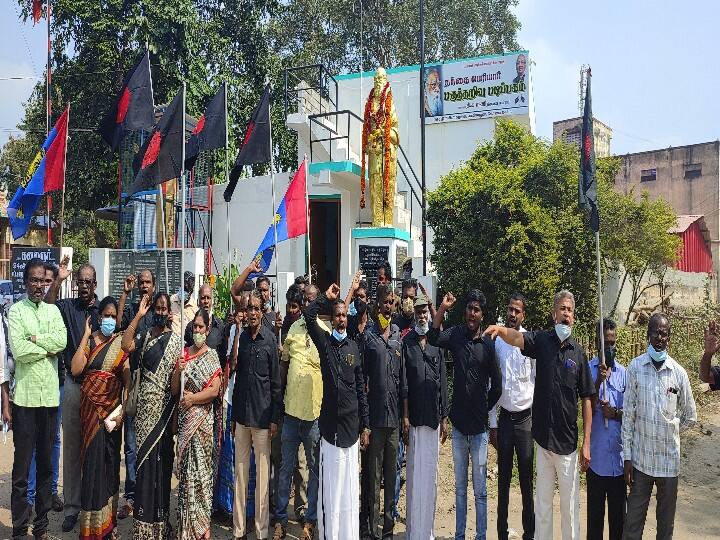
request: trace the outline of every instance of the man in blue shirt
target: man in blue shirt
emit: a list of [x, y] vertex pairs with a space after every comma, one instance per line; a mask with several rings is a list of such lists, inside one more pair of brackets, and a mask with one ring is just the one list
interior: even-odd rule
[[[587, 474], [587, 540], [603, 540], [605, 507], [607, 501], [609, 532], [609, 540], [622, 540], [626, 500], [626, 488], [623, 473], [622, 418], [624, 393], [626, 386], [626, 368], [616, 361], [616, 323], [610, 319], [603, 319], [603, 326], [605, 358], [603, 362], [596, 355], [590, 362], [590, 368], [596, 391], [597, 399], [594, 405], [591, 438], [591, 454], [592, 458]], [[600, 326], [598, 322], [597, 334], [599, 351]]]

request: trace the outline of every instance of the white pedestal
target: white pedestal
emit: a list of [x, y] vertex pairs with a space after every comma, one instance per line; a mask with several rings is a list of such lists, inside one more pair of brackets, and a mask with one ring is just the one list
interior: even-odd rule
[[362, 270], [370, 289], [370, 297], [374, 296], [374, 292], [376, 287], [377, 269], [384, 261], [389, 261], [393, 277], [398, 277], [403, 262], [408, 255], [410, 235], [407, 231], [391, 227], [381, 228], [352, 228], [353, 254], [353, 267]]

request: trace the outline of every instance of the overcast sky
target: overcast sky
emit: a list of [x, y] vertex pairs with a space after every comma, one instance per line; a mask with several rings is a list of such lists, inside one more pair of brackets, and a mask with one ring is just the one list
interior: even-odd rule
[[[720, 85], [720, 71], [716, 50], [717, 23], [720, 19], [720, 1], [716, 0], [608, 0], [604, 2], [583, 3], [567, 0], [521, 0], [517, 12], [523, 26], [519, 36], [520, 45], [530, 51], [532, 61], [537, 135], [552, 138], [552, 121], [579, 115], [578, 100], [579, 69], [582, 64], [591, 65], [593, 74], [593, 106], [595, 116], [613, 128], [612, 152], [622, 153], [715, 140], [720, 137], [720, 101], [715, 95]], [[43, 77], [46, 52], [45, 25], [20, 24], [15, 0], [4, 0], [0, 5], [4, 41], [0, 53], [0, 144], [4, 143], [21, 118], [23, 101], [27, 99], [35, 80], [2, 80], [7, 77]]]

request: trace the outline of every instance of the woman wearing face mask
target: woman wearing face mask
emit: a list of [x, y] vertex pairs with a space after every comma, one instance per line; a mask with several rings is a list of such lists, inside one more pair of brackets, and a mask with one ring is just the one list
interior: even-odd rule
[[[150, 538], [160, 540], [172, 537], [169, 516], [171, 478], [174, 455], [173, 438], [170, 422], [177, 404], [177, 397], [171, 393], [171, 379], [178, 359], [182, 351], [182, 341], [180, 336], [171, 332], [172, 316], [169, 309], [170, 301], [168, 294], [163, 292], [156, 295], [151, 303], [149, 295], [144, 295], [136, 315], [123, 335], [121, 348], [130, 355], [136, 350], [140, 351], [139, 366], [140, 372], [138, 400], [135, 420], [137, 443], [136, 488], [134, 504], [133, 538]], [[141, 320], [151, 309], [153, 313], [152, 326], [147, 332], [135, 334]]]
[[[71, 370], [74, 377], [84, 376], [81, 391], [80, 414], [82, 438], [81, 454], [82, 484], [80, 526], [80, 539], [114, 538], [115, 532], [120, 477], [120, 454], [123, 413], [120, 407], [123, 390], [127, 391], [130, 380], [129, 366], [126, 353], [121, 348], [121, 335], [115, 333], [118, 308], [114, 298], [106, 297], [100, 302], [98, 310], [101, 322], [100, 327], [93, 332], [90, 325], [90, 317], [86, 322], [85, 331], [80, 344], [72, 359]], [[104, 426], [104, 420], [116, 426], [110, 431]]]
[[[207, 347], [206, 340], [210, 330], [210, 317], [205, 309], [199, 309], [193, 321], [193, 344], [178, 361], [172, 377], [171, 387], [174, 396], [182, 392], [179, 404], [177, 474], [179, 480], [177, 516], [178, 530], [178, 539], [209, 539], [213, 496], [214, 465], [217, 457], [215, 452], [222, 425], [222, 409], [219, 394], [222, 370], [216, 351]], [[185, 374], [185, 387], [181, 389], [181, 373]]]

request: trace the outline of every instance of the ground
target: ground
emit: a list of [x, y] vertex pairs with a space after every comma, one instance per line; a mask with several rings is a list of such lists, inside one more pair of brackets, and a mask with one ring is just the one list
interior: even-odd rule
[[[701, 422], [683, 437], [682, 446], [683, 461], [680, 480], [674, 539], [679, 540], [720, 539], [720, 522], [714, 514], [720, 494], [720, 408], [716, 403], [700, 411]], [[454, 503], [451, 447], [449, 440], [441, 451], [438, 503], [436, 513], [436, 534], [438, 540], [452, 539], [454, 529]], [[12, 456], [12, 437], [8, 436], [7, 444], [0, 446], [0, 535], [0, 539], [11, 538], [10, 500]], [[494, 454], [491, 449], [488, 489], [488, 538], [495, 538], [495, 528], [496, 484], [494, 480]], [[509, 526], [522, 534], [520, 513], [521, 509], [519, 488], [512, 487]], [[61, 533], [62, 514], [50, 512], [50, 538], [68, 539], [77, 538], [77, 532]], [[655, 538], [654, 502], [651, 502], [644, 538]], [[214, 525], [213, 538], [232, 539], [232, 529], [226, 526]], [[131, 520], [120, 521], [120, 532], [123, 538], [131, 539]], [[583, 488], [581, 507], [581, 533], [585, 538], [585, 493]], [[558, 499], [556, 495], [555, 500], [555, 538], [560, 538]], [[468, 539], [474, 532], [474, 510], [468, 510]], [[297, 524], [291, 523], [288, 538], [294, 539], [299, 537], [301, 531]], [[396, 528], [395, 539], [405, 539], [404, 526], [401, 522]], [[399, 511], [404, 515], [405, 503], [403, 494]], [[468, 500], [472, 502], [472, 487], [469, 486]], [[59, 486], [62, 491], [62, 473]]]

